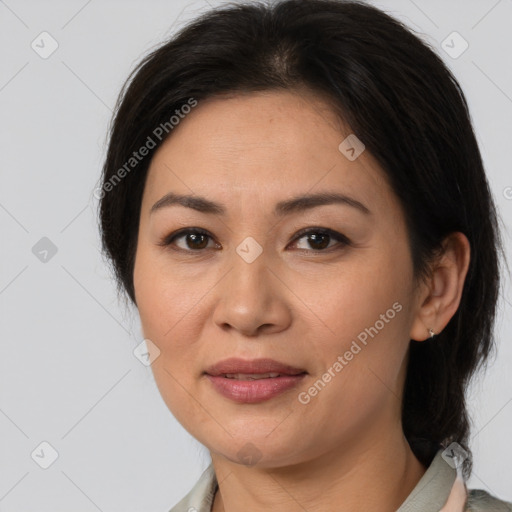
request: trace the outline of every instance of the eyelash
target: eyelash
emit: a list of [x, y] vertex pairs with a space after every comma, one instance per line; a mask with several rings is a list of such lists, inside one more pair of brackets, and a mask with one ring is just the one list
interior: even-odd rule
[[[347, 246], [351, 245], [351, 241], [344, 235], [328, 228], [305, 228], [297, 233], [292, 242], [297, 242], [302, 238], [310, 234], [316, 234], [327, 235], [339, 242], [337, 246], [331, 247], [327, 249], [299, 249], [298, 252], [327, 253], [331, 252], [334, 250], [340, 250]], [[166, 247], [172, 250], [189, 253], [201, 253], [207, 249], [185, 249], [177, 247], [172, 247], [173, 242], [177, 239], [189, 234], [203, 235], [214, 239], [207, 231], [197, 228], [184, 228], [164, 237], [157, 245]]]

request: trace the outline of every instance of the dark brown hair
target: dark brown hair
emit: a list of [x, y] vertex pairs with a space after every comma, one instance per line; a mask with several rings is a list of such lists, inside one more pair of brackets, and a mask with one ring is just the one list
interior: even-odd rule
[[[497, 217], [463, 91], [447, 67], [433, 49], [397, 20], [364, 2], [335, 0], [285, 0], [269, 4], [254, 2], [233, 4], [213, 9], [191, 22], [176, 35], [145, 57], [131, 74], [121, 91], [110, 130], [108, 150], [103, 170], [100, 210], [100, 226], [104, 251], [112, 265], [119, 286], [135, 304], [133, 270], [142, 195], [151, 154], [113, 183], [112, 179], [155, 130], [192, 98], [197, 102], [217, 95], [279, 89], [307, 89], [322, 95], [381, 165], [404, 209], [416, 277], [428, 276], [429, 264], [447, 234], [458, 230], [466, 235], [471, 245], [471, 259], [459, 309], [439, 336], [420, 344], [411, 340], [402, 414], [403, 430], [417, 458], [427, 467], [438, 449], [455, 440], [469, 452], [469, 421], [464, 394], [473, 373], [487, 360], [493, 348], [493, 328], [499, 289], [499, 250], [503, 251]], [[471, 455], [462, 466], [466, 477], [471, 473]], [[173, 132], [170, 128], [156, 142], [156, 149]]]

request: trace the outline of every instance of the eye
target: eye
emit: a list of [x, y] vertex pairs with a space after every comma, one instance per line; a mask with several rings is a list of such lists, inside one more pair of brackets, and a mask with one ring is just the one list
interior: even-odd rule
[[[350, 240], [344, 235], [335, 231], [325, 228], [306, 228], [298, 233], [295, 239], [295, 243], [302, 238], [308, 238], [307, 242], [314, 252], [327, 252], [334, 247], [332, 246], [329, 247], [329, 244], [333, 239], [338, 241], [339, 247], [336, 249], [340, 249], [347, 245], [350, 245]], [[307, 246], [305, 250], [310, 250]], [[328, 248], [328, 250], [324, 249]]]
[[[212, 237], [205, 231], [197, 228], [185, 228], [169, 235], [159, 242], [158, 245], [165, 246], [177, 245], [178, 250], [189, 251], [187, 252], [200, 251], [208, 247], [208, 239]], [[174, 242], [182, 238], [184, 246], [181, 247]]]

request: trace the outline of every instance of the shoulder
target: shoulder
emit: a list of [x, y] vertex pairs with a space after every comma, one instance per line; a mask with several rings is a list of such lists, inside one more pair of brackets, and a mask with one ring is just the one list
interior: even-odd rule
[[512, 512], [512, 503], [510, 502], [503, 501], [493, 496], [486, 491], [473, 489], [468, 491], [468, 496], [466, 506], [466, 511], [471, 512]]

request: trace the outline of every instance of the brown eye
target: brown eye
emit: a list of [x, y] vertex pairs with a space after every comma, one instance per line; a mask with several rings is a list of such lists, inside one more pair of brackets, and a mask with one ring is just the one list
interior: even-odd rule
[[177, 237], [178, 239], [184, 237], [185, 243], [188, 248], [195, 249], [203, 249], [207, 247], [208, 243], [208, 236], [203, 234], [191, 233], [186, 234], [181, 236], [182, 237]]
[[331, 239], [330, 235], [322, 233], [312, 233], [305, 236], [308, 238], [308, 242], [314, 250], [325, 249], [329, 244]]
[[307, 239], [307, 243], [309, 246], [302, 249], [321, 252], [328, 248], [336, 247], [336, 244], [329, 246], [330, 243], [334, 240], [338, 241], [337, 245], [342, 247], [350, 244], [350, 240], [345, 236], [340, 233], [324, 228], [315, 228], [301, 231], [296, 238], [296, 245], [298, 240]]
[[[171, 246], [175, 245], [179, 250], [190, 251], [188, 252], [199, 251], [208, 248], [208, 243], [211, 237], [207, 232], [196, 229], [185, 229], [172, 234], [164, 238], [158, 245], [165, 246]], [[175, 242], [182, 239], [181, 246]]]

